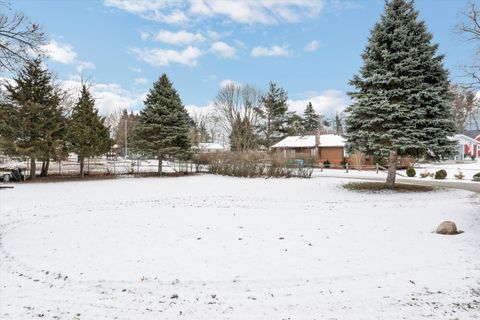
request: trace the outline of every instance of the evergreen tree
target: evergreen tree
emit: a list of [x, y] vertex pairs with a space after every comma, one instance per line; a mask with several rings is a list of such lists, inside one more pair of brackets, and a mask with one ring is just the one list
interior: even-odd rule
[[288, 128], [287, 133], [289, 135], [303, 135], [305, 134], [304, 123], [302, 117], [298, 115], [298, 114], [294, 112], [290, 112], [288, 116], [287, 127]]
[[90, 92], [86, 84], [82, 83], [80, 95], [73, 109], [69, 123], [69, 143], [70, 150], [78, 154], [80, 165], [80, 173], [83, 179], [85, 173], [84, 170], [85, 159], [90, 157], [102, 155], [110, 150], [112, 143], [110, 136], [110, 129], [104, 124], [105, 120], [103, 117], [99, 116], [98, 111], [95, 107], [95, 101]]
[[287, 112], [288, 108], [287, 101], [288, 97], [286, 92], [283, 88], [279, 87], [273, 82], [269, 82], [269, 90], [262, 100], [264, 107], [261, 113], [262, 116], [265, 120], [264, 128], [265, 136], [265, 145], [267, 148], [276, 142], [283, 139], [288, 132], [287, 122], [288, 122]]
[[133, 135], [134, 129], [138, 120], [138, 115], [136, 115], [132, 112], [128, 113], [127, 109], [124, 109], [114, 132], [114, 136], [115, 144], [117, 144], [120, 149], [120, 153], [126, 158], [128, 152], [128, 148], [133, 142]]
[[395, 182], [397, 156], [430, 157], [437, 159], [454, 151], [454, 144], [446, 138], [454, 132], [450, 114], [450, 99], [448, 73], [442, 64], [443, 56], [435, 54], [439, 45], [431, 44], [432, 36], [427, 30], [424, 22], [418, 20], [418, 13], [413, 6], [413, 1], [399, 0], [386, 1], [385, 11], [380, 20], [373, 28], [368, 44], [362, 56], [364, 63], [360, 70], [360, 74], [353, 77], [350, 84], [357, 88], [357, 92], [349, 93], [354, 103], [346, 109], [349, 115], [346, 120], [347, 132], [347, 139], [351, 149], [356, 150], [388, 160], [388, 173], [386, 186], [393, 189]]
[[315, 134], [317, 129], [320, 129], [321, 125], [321, 118], [315, 111], [311, 102], [308, 102], [308, 103], [304, 112], [303, 121], [303, 127], [306, 134]]
[[188, 159], [192, 156], [191, 143], [189, 137], [189, 132], [191, 120], [177, 92], [168, 78], [166, 74], [162, 74], [158, 81], [155, 82], [149, 92], [144, 103], [145, 107], [140, 113], [137, 125], [134, 132], [134, 147], [140, 152], [146, 155], [158, 158], [158, 174], [162, 174], [162, 160], [167, 157], [173, 157], [179, 159]]
[[42, 67], [41, 59], [35, 59], [23, 67], [14, 79], [12, 84], [6, 84], [6, 101], [2, 104], [1, 111], [3, 122], [1, 133], [3, 146], [9, 154], [26, 156], [30, 157], [30, 179], [36, 179], [36, 160], [43, 160], [42, 174], [47, 175], [49, 159], [58, 153], [65, 136], [65, 119], [63, 111], [60, 105], [60, 91], [53, 85], [52, 76], [47, 70]]

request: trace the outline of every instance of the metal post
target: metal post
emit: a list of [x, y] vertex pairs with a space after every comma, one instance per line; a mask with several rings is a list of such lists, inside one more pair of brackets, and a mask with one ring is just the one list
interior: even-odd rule
[[350, 172], [349, 171], [349, 164], [347, 161], [346, 166], [346, 173]]
[[379, 165], [380, 164], [376, 163], [376, 171], [377, 175], [379, 171]]

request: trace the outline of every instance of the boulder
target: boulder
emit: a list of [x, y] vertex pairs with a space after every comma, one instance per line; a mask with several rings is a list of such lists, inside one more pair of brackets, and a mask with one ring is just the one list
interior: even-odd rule
[[438, 227], [436, 230], [437, 235], [438, 234], [449, 235], [454, 235], [458, 234], [458, 231], [455, 223], [451, 221], [443, 221]]

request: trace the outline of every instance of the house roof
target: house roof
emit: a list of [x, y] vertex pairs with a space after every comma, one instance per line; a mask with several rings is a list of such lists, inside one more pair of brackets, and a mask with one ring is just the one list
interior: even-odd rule
[[[317, 146], [316, 141], [315, 135], [308, 135], [304, 136], [290, 136], [285, 138], [279, 142], [272, 146], [272, 148], [312, 148]], [[318, 146], [323, 147], [345, 147], [345, 140], [342, 136], [331, 134], [325, 134], [319, 136], [319, 142]]]
[[467, 130], [462, 133], [462, 134], [471, 138], [476, 139], [479, 135], [480, 137], [480, 130]]
[[320, 135], [320, 141], [319, 146], [322, 147], [344, 147], [345, 145], [345, 140], [342, 136], [333, 134], [323, 134], [325, 135]]
[[225, 150], [225, 148], [219, 144], [217, 143], [199, 143], [198, 145], [198, 149], [203, 150]]
[[316, 146], [316, 142], [315, 135], [308, 135], [304, 136], [289, 136], [285, 138], [279, 142], [273, 145], [272, 148], [306, 148], [310, 147], [311, 148]]
[[463, 134], [457, 134], [448, 138], [452, 141], [458, 141], [459, 144], [480, 144], [480, 141], [475, 140], [475, 139]]

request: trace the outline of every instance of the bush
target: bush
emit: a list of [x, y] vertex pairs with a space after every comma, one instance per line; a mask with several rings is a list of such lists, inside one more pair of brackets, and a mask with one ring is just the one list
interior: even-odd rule
[[465, 176], [461, 170], [459, 170], [457, 174], [454, 175], [455, 178], [459, 180], [463, 180]]
[[410, 177], [415, 177], [416, 173], [416, 171], [413, 167], [409, 167], [406, 171], [407, 176]]
[[436, 170], [434, 178], [437, 179], [442, 180], [446, 178], [447, 176], [447, 172], [444, 170], [442, 169], [437, 171]]
[[285, 165], [276, 161], [268, 161], [270, 162], [236, 159], [224, 159], [216, 161], [209, 166], [209, 173], [240, 177], [247, 177], [251, 178], [256, 177], [266, 177], [268, 178], [283, 177], [290, 178], [288, 177], [310, 178], [313, 172], [312, 168], [304, 166]]
[[330, 168], [331, 166], [331, 162], [330, 164], [329, 160], [325, 160], [323, 163], [323, 167], [326, 168]]
[[477, 172], [474, 176], [473, 174], [473, 181], [480, 181], [480, 172], [478, 174]]
[[346, 165], [350, 165], [348, 161], [344, 158], [341, 163], [342, 168], [346, 169], [345, 168], [348, 166]]
[[424, 171], [420, 173], [420, 178], [426, 178], [431, 176], [430, 172], [428, 170], [424, 170]]

